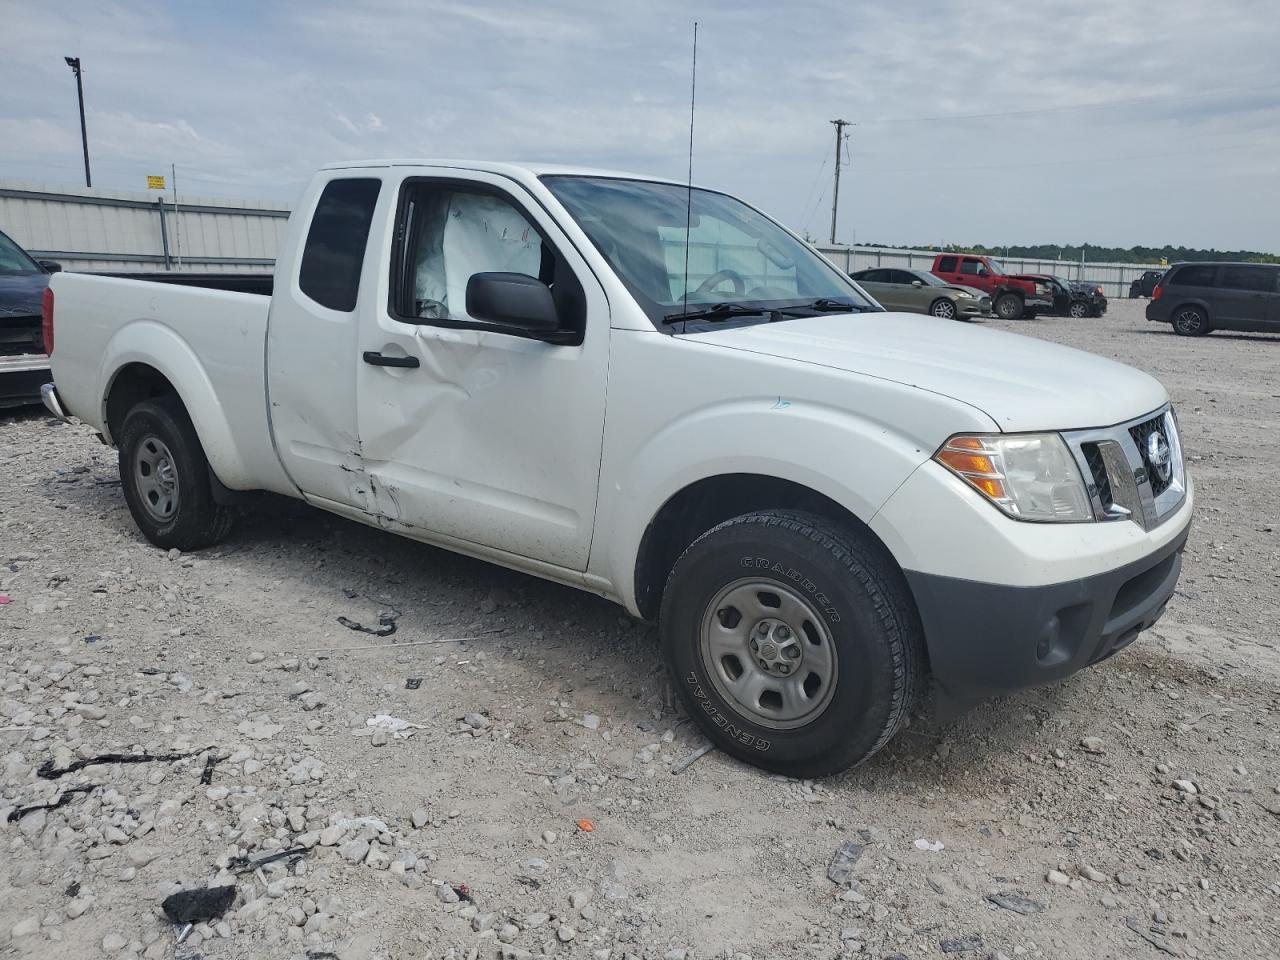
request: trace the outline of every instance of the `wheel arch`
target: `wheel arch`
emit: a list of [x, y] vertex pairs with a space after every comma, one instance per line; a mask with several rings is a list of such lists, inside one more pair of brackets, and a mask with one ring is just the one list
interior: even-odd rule
[[636, 556], [634, 572], [634, 596], [637, 609], [645, 619], [654, 619], [658, 614], [668, 576], [685, 549], [702, 534], [728, 519], [748, 513], [771, 509], [808, 512], [837, 523], [864, 540], [883, 555], [906, 583], [900, 564], [877, 534], [853, 512], [829, 496], [795, 481], [754, 473], [731, 473], [708, 476], [688, 484], [665, 501], [645, 529]]

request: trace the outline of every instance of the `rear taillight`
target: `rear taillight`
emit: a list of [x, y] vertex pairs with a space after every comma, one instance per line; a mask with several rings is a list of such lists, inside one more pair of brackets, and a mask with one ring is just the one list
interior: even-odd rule
[[1162, 285], [1158, 285], [1153, 288], [1152, 294], [1152, 300], [1159, 300], [1162, 295]]
[[41, 314], [44, 350], [47, 355], [52, 355], [54, 348], [54, 295], [52, 289], [46, 287], [43, 292]]

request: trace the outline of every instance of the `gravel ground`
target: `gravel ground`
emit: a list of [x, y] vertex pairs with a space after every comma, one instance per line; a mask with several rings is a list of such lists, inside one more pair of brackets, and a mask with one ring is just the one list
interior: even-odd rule
[[[1104, 320], [990, 323], [1111, 355], [1156, 374], [1172, 389], [1198, 488], [1198, 514], [1179, 591], [1162, 623], [1113, 659], [1064, 683], [993, 702], [948, 725], [920, 716], [870, 764], [843, 776], [813, 783], [769, 776], [713, 752], [673, 773], [702, 741], [669, 703], [655, 632], [600, 599], [406, 541], [280, 499], [261, 503], [224, 546], [192, 556], [154, 550], [138, 535], [121, 500], [113, 454], [82, 429], [28, 411], [0, 422], [0, 595], [2, 713], [0, 956], [231, 958], [524, 957], [658, 958], [922, 957], [1274, 957], [1280, 953], [1280, 563], [1280, 338], [1234, 335], [1185, 340], [1141, 319], [1141, 302], [1118, 301]], [[180, 946], [159, 905], [172, 891], [235, 883], [235, 899], [221, 921], [197, 924]], [[190, 756], [137, 763], [102, 763], [46, 780], [36, 770], [106, 753]], [[363, 635], [339, 625], [338, 616], [376, 625], [380, 611], [397, 617], [394, 636]], [[853, 869], [841, 884], [827, 876], [833, 853], [845, 843]], [[367, 725], [379, 713], [409, 722], [399, 733]], [[66, 805], [9, 819], [11, 810], [62, 798]], [[252, 861], [298, 847], [302, 852], [262, 865]]]

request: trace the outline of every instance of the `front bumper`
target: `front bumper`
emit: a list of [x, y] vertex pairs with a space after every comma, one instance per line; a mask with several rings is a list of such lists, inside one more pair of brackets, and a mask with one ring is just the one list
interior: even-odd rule
[[980, 699], [1059, 680], [1103, 660], [1123, 648], [1160, 618], [1176, 587], [1190, 524], [1189, 515], [1170, 539], [1147, 556], [1107, 571], [1065, 582], [1036, 586], [1008, 586], [911, 571], [904, 571], [917, 603], [927, 640], [932, 672], [940, 692], [939, 713], [952, 716]]
[[984, 298], [980, 300], [971, 298], [958, 298], [954, 301], [958, 316], [970, 317], [979, 316], [991, 316], [991, 303], [989, 298]]
[[43, 354], [19, 354], [0, 357], [0, 407], [38, 403], [41, 395], [41, 386], [52, 380], [49, 358]]

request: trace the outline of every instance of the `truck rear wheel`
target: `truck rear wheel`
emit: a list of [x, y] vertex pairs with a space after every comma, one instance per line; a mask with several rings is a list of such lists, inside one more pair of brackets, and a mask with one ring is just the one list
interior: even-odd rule
[[923, 632], [904, 579], [880, 546], [813, 514], [768, 510], [733, 518], [702, 535], [683, 553], [670, 574], [663, 599], [660, 626], [666, 660], [683, 705], [717, 746], [738, 758], [777, 773], [807, 777], [829, 775], [866, 760], [887, 743], [905, 719], [919, 688], [923, 658]]
[[997, 297], [993, 305], [993, 312], [1002, 319], [1013, 320], [1021, 318], [1023, 313], [1023, 300], [1015, 294], [1005, 293]]
[[138, 403], [126, 415], [118, 437], [120, 474], [126, 502], [139, 529], [156, 547], [192, 550], [211, 546], [224, 538], [231, 528], [234, 517], [232, 510], [215, 502], [211, 488], [208, 463], [189, 416], [177, 398], [164, 396]]

